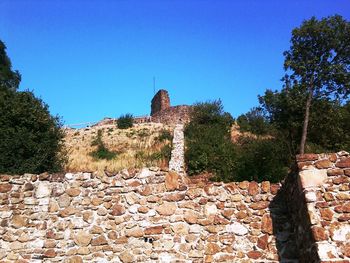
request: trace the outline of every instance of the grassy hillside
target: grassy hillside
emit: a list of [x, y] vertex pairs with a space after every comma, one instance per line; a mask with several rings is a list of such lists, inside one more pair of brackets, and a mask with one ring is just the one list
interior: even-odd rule
[[[147, 166], [154, 166], [167, 167], [171, 149], [171, 137], [173, 133], [173, 128], [162, 124], [149, 123], [137, 124], [133, 127], [128, 129], [119, 129], [114, 125], [105, 125], [80, 129], [66, 129], [65, 143], [68, 160], [66, 167], [66, 171], [97, 171], [106, 170], [110, 172], [116, 172], [125, 168], [135, 168]], [[99, 158], [98, 151], [98, 147], [96, 141], [100, 132], [102, 142], [108, 152], [107, 159]]]

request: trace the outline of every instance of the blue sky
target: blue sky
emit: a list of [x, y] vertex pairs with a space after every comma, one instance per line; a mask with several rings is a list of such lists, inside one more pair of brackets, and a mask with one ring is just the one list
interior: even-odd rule
[[61, 116], [65, 124], [97, 121], [105, 117], [115, 117], [128, 112], [138, 115], [150, 114], [150, 101], [153, 96], [153, 77], [156, 77], [156, 89], [163, 88], [169, 90], [172, 105], [191, 104], [195, 102], [217, 99], [222, 100], [226, 110], [235, 117], [258, 105], [257, 94], [263, 94], [266, 89], [280, 89], [282, 84], [280, 80], [283, 75], [283, 51], [288, 49], [292, 29], [299, 26], [303, 20], [315, 16], [319, 18], [331, 15], [339, 14], [350, 21], [350, 0], [295, 0], [291, 1], [275, 0], [220, 0], [114, 0], [0, 0], [0, 39], [5, 42], [14, 69], [19, 70], [22, 75], [21, 90], [28, 89], [32, 90], [48, 104], [52, 114]]

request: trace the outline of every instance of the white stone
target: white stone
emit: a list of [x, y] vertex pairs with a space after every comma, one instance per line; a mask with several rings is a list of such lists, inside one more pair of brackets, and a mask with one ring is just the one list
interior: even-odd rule
[[205, 215], [208, 217], [212, 215], [216, 215], [218, 210], [216, 205], [213, 203], [209, 203], [205, 205], [204, 210]]
[[245, 251], [249, 251], [253, 249], [253, 243], [245, 237], [241, 236], [237, 236], [239, 237], [236, 237], [234, 242], [233, 245], [234, 250], [239, 251], [241, 251], [245, 253], [247, 252]]
[[39, 199], [39, 201], [38, 205], [48, 205], [50, 201], [50, 198], [46, 197], [45, 198]]
[[336, 259], [338, 256], [338, 255], [336, 247], [328, 243], [315, 243], [317, 244], [318, 254], [320, 258], [321, 262], [323, 260], [329, 260], [335, 257]]
[[35, 192], [35, 196], [38, 198], [41, 198], [50, 196], [51, 192], [51, 188], [49, 183], [47, 182], [39, 182], [37, 188]]
[[248, 229], [243, 225], [237, 222], [235, 222], [231, 224], [226, 226], [226, 231], [230, 233], [233, 233], [240, 236], [246, 235], [248, 233]]
[[148, 211], [146, 215], [150, 217], [152, 217], [156, 215], [156, 211], [153, 209], [152, 209]]
[[72, 180], [73, 178], [73, 174], [71, 173], [67, 173], [66, 172], [65, 177], [67, 180]]
[[317, 199], [316, 193], [313, 191], [308, 191], [310, 192], [306, 192], [305, 195], [306, 202], [315, 202]]
[[197, 224], [192, 224], [194, 225], [190, 225], [189, 233], [200, 233], [202, 228], [201, 226]]
[[332, 238], [335, 241], [339, 241], [344, 242], [350, 239], [350, 225], [344, 225], [338, 228], [339, 229], [334, 230]]
[[326, 180], [328, 178], [327, 173], [327, 169], [317, 169], [313, 167], [311, 168], [313, 169], [302, 170], [304, 171], [299, 172], [300, 185], [302, 189], [313, 187], [317, 187], [322, 185]]
[[141, 206], [137, 204], [133, 204], [135, 205], [131, 205], [129, 208], [129, 212], [133, 214], [136, 214], [138, 212], [138, 208]]
[[138, 176], [138, 178], [146, 178], [152, 175], [152, 174], [149, 170], [148, 168], [143, 168]]
[[0, 214], [0, 218], [7, 218], [11, 216], [12, 215], [12, 211], [1, 211]]
[[38, 201], [34, 198], [30, 197], [25, 197], [24, 200], [24, 204], [27, 205], [35, 205], [37, 202]]
[[72, 224], [75, 229], [79, 228], [79, 229], [84, 227], [84, 222], [83, 218], [72, 218], [71, 221]]
[[169, 254], [165, 253], [162, 253], [159, 255], [159, 259], [160, 263], [169, 263], [174, 261], [173, 257]]
[[33, 249], [38, 248], [42, 248], [44, 245], [44, 240], [38, 239], [33, 241], [32, 241], [28, 243], [28, 248], [32, 248]]

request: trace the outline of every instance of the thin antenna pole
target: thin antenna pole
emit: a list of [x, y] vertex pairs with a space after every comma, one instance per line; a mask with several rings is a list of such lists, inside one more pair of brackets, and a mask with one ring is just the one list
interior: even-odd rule
[[155, 77], [153, 77], [153, 91], [155, 95]]

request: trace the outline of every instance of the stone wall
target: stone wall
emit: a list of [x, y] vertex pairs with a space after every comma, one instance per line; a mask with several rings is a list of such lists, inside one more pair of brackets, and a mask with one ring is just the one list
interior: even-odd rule
[[260, 184], [254, 182], [228, 183], [213, 183], [203, 184], [191, 182], [187, 177], [181, 177], [175, 173], [146, 168], [139, 171], [124, 171], [112, 176], [84, 173], [57, 175], [32, 175], [14, 176], [0, 175], [0, 262], [7, 262], [176, 262], [244, 262], [276, 262], [278, 256], [269, 206], [280, 186], [264, 182]]
[[157, 113], [163, 110], [170, 108], [170, 99], [167, 91], [165, 90], [159, 90], [155, 95], [152, 100], [151, 103], [151, 114], [152, 116]]
[[348, 153], [344, 152], [340, 152], [336, 154], [306, 154], [297, 156], [298, 167], [300, 171], [297, 177], [289, 177], [288, 180], [291, 184], [288, 188], [290, 192], [291, 213], [294, 217], [296, 228], [295, 228], [300, 256], [304, 262], [350, 262], [350, 157]]
[[190, 120], [190, 115], [192, 107], [193, 106], [184, 105], [181, 105], [177, 106], [173, 106], [165, 110], [163, 110], [153, 115], [152, 116], [152, 122], [157, 122], [166, 124], [170, 125], [173, 124], [179, 124], [188, 123]]

